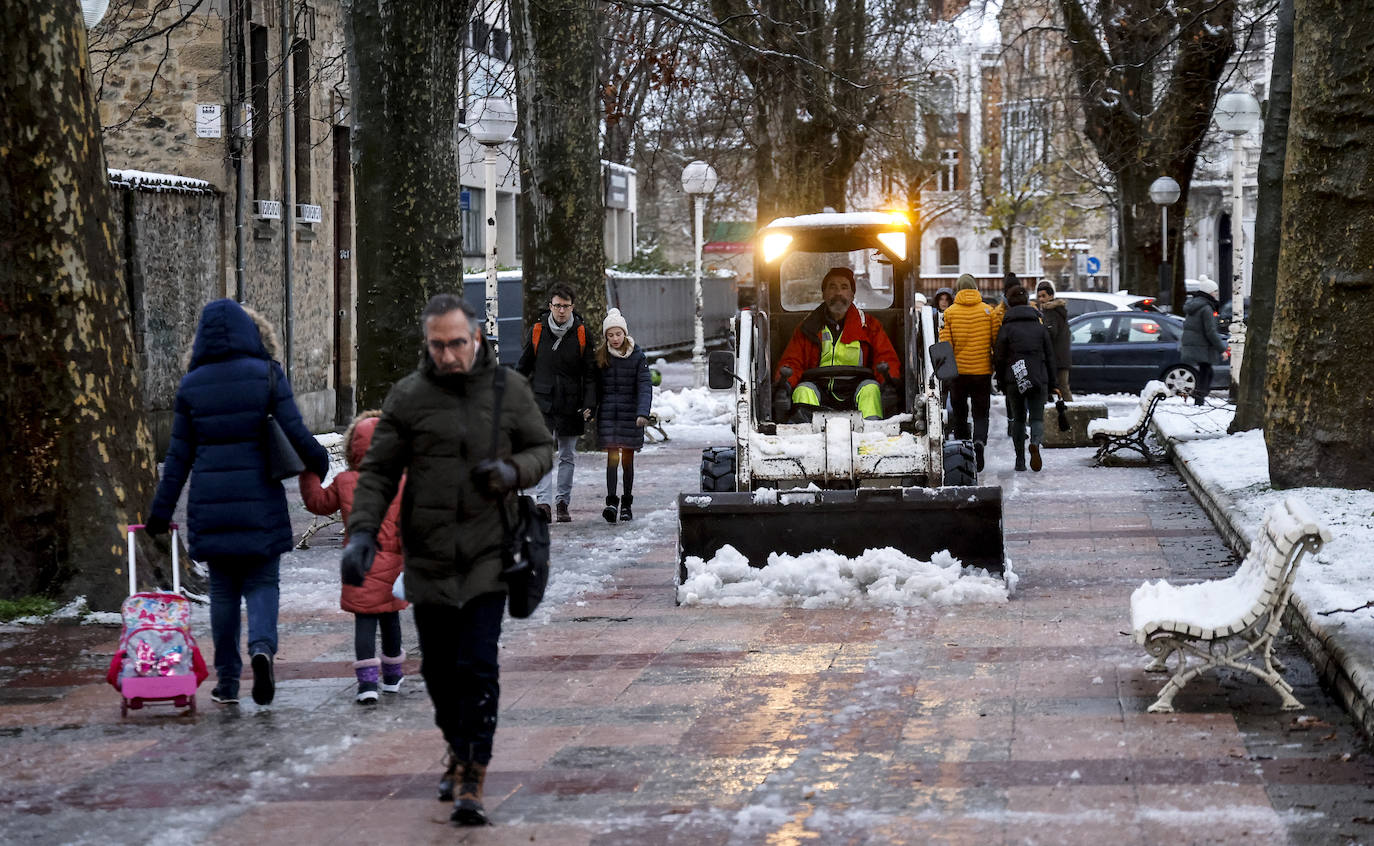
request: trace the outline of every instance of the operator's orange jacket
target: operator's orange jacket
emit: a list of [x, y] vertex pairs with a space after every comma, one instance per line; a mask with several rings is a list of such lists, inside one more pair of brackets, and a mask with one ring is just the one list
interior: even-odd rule
[[992, 350], [1002, 322], [1002, 315], [997, 309], [984, 303], [978, 290], [967, 289], [958, 291], [953, 302], [943, 314], [944, 325], [939, 334], [939, 340], [950, 342], [953, 347], [959, 376], [993, 374]]
[[[874, 370], [875, 379], [881, 383], [886, 380], [876, 367], [883, 362], [889, 366], [886, 379], [895, 381], [901, 378], [901, 365], [899, 357], [878, 320], [867, 315], [852, 303], [846, 313], [839, 344], [844, 345], [859, 342], [862, 365]], [[823, 303], [797, 327], [784, 351], [774, 375], [775, 381], [781, 379], [781, 367], [790, 367], [792, 372], [787, 381], [792, 388], [799, 383], [802, 372], [821, 365], [821, 331], [825, 324], [826, 309]]]

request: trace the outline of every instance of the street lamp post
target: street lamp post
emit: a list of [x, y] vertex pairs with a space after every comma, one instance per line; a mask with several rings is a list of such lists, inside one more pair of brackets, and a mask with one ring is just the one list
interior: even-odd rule
[[1244, 283], [1243, 180], [1243, 137], [1256, 126], [1260, 115], [1259, 103], [1253, 95], [1243, 91], [1231, 91], [1219, 97], [1214, 116], [1218, 128], [1232, 136], [1232, 196], [1231, 223], [1232, 245], [1232, 292], [1231, 296], [1232, 318], [1229, 343], [1231, 351], [1230, 371], [1233, 397], [1239, 384], [1246, 337], [1246, 327], [1244, 309]]
[[1152, 201], [1161, 207], [1161, 224], [1162, 246], [1159, 280], [1160, 299], [1172, 302], [1173, 282], [1170, 259], [1167, 244], [1167, 207], [1178, 200], [1182, 191], [1176, 180], [1167, 176], [1161, 176], [1150, 185], [1149, 192]]
[[703, 200], [705, 195], [713, 191], [718, 181], [717, 175], [713, 168], [704, 161], [696, 160], [685, 166], [682, 175], [682, 188], [692, 197], [694, 210], [694, 238], [695, 250], [694, 291], [695, 313], [693, 355], [694, 386], [700, 387], [706, 384], [706, 366], [703, 319], [702, 268], [703, 236]]
[[474, 107], [475, 118], [469, 125], [469, 132], [472, 138], [484, 146], [485, 196], [484, 200], [485, 224], [485, 305], [486, 319], [484, 333], [496, 349], [499, 343], [499, 292], [496, 265], [496, 172], [498, 148], [510, 139], [517, 125], [516, 112], [508, 100], [490, 97], [478, 100]]

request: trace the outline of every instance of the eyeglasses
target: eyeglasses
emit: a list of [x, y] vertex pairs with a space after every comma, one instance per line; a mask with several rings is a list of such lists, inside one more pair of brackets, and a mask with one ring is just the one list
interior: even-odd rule
[[468, 338], [458, 338], [446, 342], [438, 340], [431, 340], [426, 343], [431, 353], [435, 355], [441, 355], [446, 349], [454, 353], [461, 352], [470, 342]]
[[571, 309], [574, 305], [571, 303], [563, 303], [551, 302], [551, 309], [564, 310]]

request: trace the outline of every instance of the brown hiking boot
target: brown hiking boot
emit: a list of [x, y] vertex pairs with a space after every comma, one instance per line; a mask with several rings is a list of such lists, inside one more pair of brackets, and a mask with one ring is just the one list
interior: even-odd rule
[[1040, 452], [1040, 446], [1036, 444], [1031, 444], [1029, 448], [1030, 450], [1030, 469], [1035, 472], [1039, 472], [1042, 468], [1043, 464]]
[[569, 512], [567, 503], [558, 500], [555, 505], [556, 522], [564, 523], [571, 522], [572, 519]]
[[461, 781], [450, 820], [460, 826], [485, 826], [490, 824], [482, 804], [482, 795], [487, 765], [470, 762], [465, 762], [460, 765], [460, 775]]

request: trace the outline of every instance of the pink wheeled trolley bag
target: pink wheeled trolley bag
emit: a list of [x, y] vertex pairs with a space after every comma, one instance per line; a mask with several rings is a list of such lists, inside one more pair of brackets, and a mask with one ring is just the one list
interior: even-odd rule
[[168, 702], [177, 708], [187, 708], [193, 715], [196, 710], [195, 696], [198, 686], [209, 674], [191, 631], [191, 610], [189, 601], [181, 595], [176, 524], [171, 524], [173, 593], [136, 591], [134, 531], [144, 526], [134, 523], [128, 527], [129, 596], [122, 605], [122, 630], [118, 649], [111, 661], [106, 680], [122, 693], [121, 716], [155, 702]]

